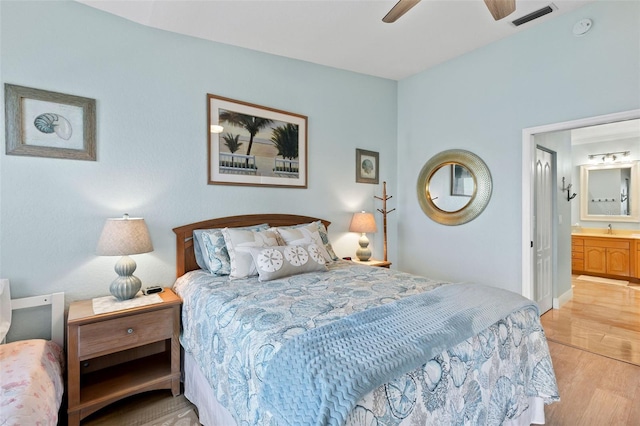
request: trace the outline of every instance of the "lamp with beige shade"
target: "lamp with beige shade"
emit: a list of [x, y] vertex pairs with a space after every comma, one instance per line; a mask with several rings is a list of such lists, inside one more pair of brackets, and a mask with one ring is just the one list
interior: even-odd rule
[[119, 276], [110, 284], [110, 293], [119, 300], [133, 299], [142, 286], [141, 280], [132, 274], [136, 268], [136, 262], [128, 256], [131, 255], [152, 252], [153, 248], [147, 227], [143, 218], [130, 218], [127, 213], [121, 218], [107, 219], [98, 243], [96, 251], [99, 256], [122, 256], [113, 268]]
[[366, 233], [372, 232], [376, 232], [377, 230], [374, 214], [363, 211], [360, 213], [354, 213], [350, 224], [349, 231], [361, 233], [359, 241], [360, 246], [357, 251], [356, 255], [360, 261], [368, 261], [371, 256], [371, 251], [368, 247], [369, 243]]

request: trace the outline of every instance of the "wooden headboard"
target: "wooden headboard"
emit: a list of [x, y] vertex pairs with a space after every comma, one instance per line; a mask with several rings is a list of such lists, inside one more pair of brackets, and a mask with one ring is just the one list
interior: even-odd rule
[[188, 272], [194, 270], [199, 269], [195, 259], [195, 254], [193, 244], [193, 231], [199, 229], [203, 229], [243, 227], [267, 223], [272, 226], [288, 226], [312, 222], [320, 220], [328, 228], [331, 222], [321, 219], [307, 216], [283, 214], [254, 214], [250, 215], [245, 215], [217, 218], [181, 226], [173, 229], [176, 236], [176, 268], [177, 278]]

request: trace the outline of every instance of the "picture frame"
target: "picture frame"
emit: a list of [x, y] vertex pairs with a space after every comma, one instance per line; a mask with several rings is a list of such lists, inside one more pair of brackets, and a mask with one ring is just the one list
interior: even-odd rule
[[96, 161], [96, 103], [94, 99], [5, 83], [6, 155], [13, 155]]
[[236, 185], [299, 188], [307, 188], [308, 163], [307, 146], [307, 116], [219, 96], [207, 93], [208, 175], [208, 184], [219, 185]]
[[455, 163], [451, 165], [451, 196], [458, 196], [469, 197], [473, 196], [475, 185], [473, 176], [469, 170], [460, 164]]
[[356, 149], [356, 161], [355, 165], [356, 175], [356, 182], [358, 183], [379, 184], [379, 153], [362, 149]]

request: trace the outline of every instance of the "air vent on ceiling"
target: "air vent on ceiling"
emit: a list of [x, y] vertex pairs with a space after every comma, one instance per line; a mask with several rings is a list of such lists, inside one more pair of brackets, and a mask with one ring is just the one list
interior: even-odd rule
[[528, 14], [512, 21], [512, 24], [517, 27], [524, 24], [541, 17], [550, 13], [557, 9], [557, 8], [553, 3], [549, 5]]

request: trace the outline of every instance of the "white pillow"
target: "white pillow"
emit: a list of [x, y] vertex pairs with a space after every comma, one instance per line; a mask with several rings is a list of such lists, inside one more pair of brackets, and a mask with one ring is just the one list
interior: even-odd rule
[[317, 271], [327, 271], [326, 261], [322, 252], [323, 247], [316, 244], [308, 245], [294, 245], [259, 248], [248, 248], [256, 266], [259, 277], [259, 281], [267, 281], [293, 275]]
[[286, 245], [303, 245], [316, 244], [322, 255], [327, 262], [334, 260], [330, 256], [325, 247], [318, 230], [318, 226], [315, 222], [295, 227], [275, 228], [271, 228], [276, 230]]
[[277, 234], [271, 230], [255, 231], [230, 228], [224, 228], [222, 231], [230, 259], [230, 279], [235, 279], [244, 278], [258, 274], [252, 257], [248, 249], [252, 247], [266, 247], [278, 245]]
[[[196, 261], [200, 268], [216, 275], [229, 275], [230, 271], [230, 260], [223, 235], [220, 228], [193, 230], [194, 250]], [[269, 228], [269, 224], [262, 224], [258, 225], [245, 227], [235, 229], [251, 230], [256, 231], [265, 230]]]

